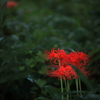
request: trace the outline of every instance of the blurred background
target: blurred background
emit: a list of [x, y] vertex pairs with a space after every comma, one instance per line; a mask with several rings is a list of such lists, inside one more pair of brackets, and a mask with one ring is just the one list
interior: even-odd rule
[[[90, 79], [89, 79], [94, 89], [94, 98], [97, 98], [97, 95], [100, 94], [100, 0], [12, 0], [16, 2], [14, 3], [16, 4], [9, 4], [7, 5], [8, 0], [0, 0], [0, 100], [60, 100], [55, 96], [56, 99], [51, 99], [52, 91], [56, 91], [58, 89], [56, 89], [51, 86], [57, 87], [55, 88], [60, 88], [60, 85], [58, 80], [54, 78], [51, 78], [45, 75], [45, 67], [47, 66], [41, 55], [45, 50], [49, 50], [53, 48], [58, 48], [63, 49], [67, 52], [74, 51], [81, 51], [89, 55], [90, 55], [90, 63], [89, 67], [93, 68], [93, 73]], [[87, 90], [84, 86], [85, 86], [83, 82], [83, 88], [83, 89]], [[73, 81], [72, 83], [73, 87], [72, 88], [74, 87]], [[85, 99], [87, 98], [83, 99], [81, 100], [87, 100]], [[96, 100], [98, 99], [94, 99], [92, 100]], [[50, 90], [52, 88], [54, 89]]]

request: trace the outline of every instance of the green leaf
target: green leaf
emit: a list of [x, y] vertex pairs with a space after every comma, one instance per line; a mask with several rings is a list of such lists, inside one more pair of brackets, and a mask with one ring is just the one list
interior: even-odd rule
[[26, 68], [24, 66], [20, 66], [19, 68], [20, 70], [24, 70]]
[[27, 52], [31, 54], [32, 52], [34, 52], [30, 50], [30, 51]]
[[37, 51], [39, 52], [36, 54], [41, 56], [42, 54], [42, 52], [41, 51]]
[[72, 65], [72, 67], [79, 76], [82, 81], [86, 84], [87, 88], [89, 88], [91, 91], [93, 88], [86, 76], [82, 73], [79, 69]]
[[31, 63], [30, 68], [32, 68], [36, 65], [34, 64], [32, 64]]
[[52, 47], [57, 48], [58, 48], [58, 44], [56, 44]]
[[47, 71], [45, 67], [42, 67], [39, 71], [40, 74], [45, 74]]
[[30, 66], [34, 61], [32, 58], [30, 59], [25, 59], [25, 61], [26, 65]]
[[39, 57], [41, 56], [36, 56], [35, 59], [36, 61], [43, 62], [43, 58]]
[[39, 79], [35, 81], [41, 88], [46, 84], [46, 81], [42, 79]]

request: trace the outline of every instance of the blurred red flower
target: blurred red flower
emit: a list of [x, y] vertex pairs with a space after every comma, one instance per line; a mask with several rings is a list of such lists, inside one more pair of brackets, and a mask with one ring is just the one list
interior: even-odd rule
[[6, 5], [7, 10], [9, 8], [15, 7], [19, 4], [17, 2], [13, 1], [8, 1]]
[[70, 65], [65, 66], [67, 67], [61, 66], [56, 70], [52, 70], [50, 71], [49, 69], [47, 75], [51, 77], [57, 77], [59, 80], [61, 76], [64, 80], [69, 79], [69, 80], [78, 78], [78, 75], [77, 74]]
[[59, 60], [61, 64], [59, 65], [63, 65], [65, 61], [64, 60], [66, 59], [64, 59], [66, 56], [66, 52], [64, 50], [60, 50], [58, 47], [58, 50], [55, 50], [53, 47], [53, 50], [52, 48], [50, 52], [48, 51], [45, 52], [46, 56], [49, 61], [55, 63], [53, 64], [58, 64]]
[[[51, 77], [58, 77], [58, 78], [62, 77], [64, 80], [69, 79], [69, 80], [78, 78], [79, 77], [72, 67], [70, 66], [72, 65], [76, 66], [85, 76], [89, 76], [90, 74], [90, 70], [85, 66], [87, 65], [89, 61], [88, 57], [85, 53], [81, 52], [71, 52], [68, 54], [63, 50], [57, 49], [59, 50], [52, 49], [50, 52], [48, 51], [45, 52], [46, 56], [44, 57], [50, 61], [49, 65], [51, 68], [51, 70], [48, 70], [47, 75]], [[55, 68], [52, 68], [53, 67]]]
[[69, 63], [70, 63], [75, 66], [78, 67], [86, 65], [89, 61], [88, 57], [85, 53], [81, 52], [70, 52], [70, 54], [68, 54], [68, 59], [67, 59]]

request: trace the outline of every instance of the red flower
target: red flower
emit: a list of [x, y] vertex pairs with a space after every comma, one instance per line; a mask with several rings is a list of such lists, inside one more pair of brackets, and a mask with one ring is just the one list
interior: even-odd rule
[[81, 52], [69, 52], [71, 53], [67, 55], [68, 59], [67, 60], [69, 63], [77, 67], [83, 66], [87, 64], [89, 61], [88, 57], [85, 53]]
[[64, 50], [60, 50], [58, 47], [58, 50], [52, 49], [51, 52], [46, 51], [45, 54], [46, 52], [46, 56], [48, 60], [53, 61], [54, 64], [58, 64], [59, 61], [62, 61], [62, 63], [66, 55], [66, 52]]
[[50, 61], [49, 65], [50, 67], [54, 67], [55, 70], [51, 70], [51, 72], [49, 69], [47, 75], [51, 77], [58, 77], [58, 78], [62, 77], [64, 80], [69, 79], [69, 80], [78, 78], [79, 77], [72, 67], [70, 66], [72, 65], [76, 66], [85, 76], [89, 76], [90, 74], [90, 72], [87, 67], [85, 67], [89, 61], [88, 57], [85, 53], [81, 52], [71, 52], [68, 54], [63, 50], [58, 49], [58, 50], [52, 49], [49, 53], [48, 51], [44, 52], [46, 53], [46, 58]]
[[6, 5], [6, 8], [16, 7], [18, 5], [17, 2], [13, 1], [8, 1]]
[[78, 78], [78, 75], [77, 74], [70, 65], [65, 66], [67, 67], [61, 66], [55, 71], [56, 70], [52, 70], [50, 71], [49, 69], [47, 75], [51, 77], [57, 77], [59, 80], [61, 76], [64, 80], [69, 79], [69, 80]]

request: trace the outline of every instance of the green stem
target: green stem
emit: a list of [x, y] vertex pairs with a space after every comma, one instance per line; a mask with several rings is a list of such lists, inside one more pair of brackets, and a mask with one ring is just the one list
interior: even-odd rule
[[[63, 84], [62, 77], [60, 77], [61, 87], [61, 92], [62, 94], [63, 92]], [[62, 100], [64, 100], [64, 99], [63, 93], [62, 95]]]
[[[65, 87], [67, 93], [67, 85], [66, 80], [64, 80], [65, 82]], [[67, 94], [66, 97], [67, 99]]]
[[[72, 79], [71, 81], [70, 79], [69, 86], [69, 93], [70, 91], [71, 92], [71, 88], [70, 87]], [[72, 96], [71, 93], [69, 95], [70, 100], [71, 98], [72, 100]]]
[[[69, 82], [69, 80], [67, 80], [67, 91], [68, 93], [70, 89]], [[67, 95], [67, 100], [69, 100], [69, 93]]]
[[79, 95], [78, 92], [78, 79], [75, 79], [76, 85], [77, 95]]
[[81, 90], [82, 92], [81, 85], [81, 81], [79, 77], [79, 85], [80, 91], [80, 95], [82, 95]]
[[[66, 92], [70, 92], [70, 84], [69, 84], [69, 80], [68, 79], [66, 84], [66, 80], [65, 80], [65, 89], [66, 89]], [[69, 98], [71, 98], [71, 94], [67, 93], [66, 97], [67, 97], [67, 100], [69, 100]], [[67, 84], [67, 85], [66, 85]]]

